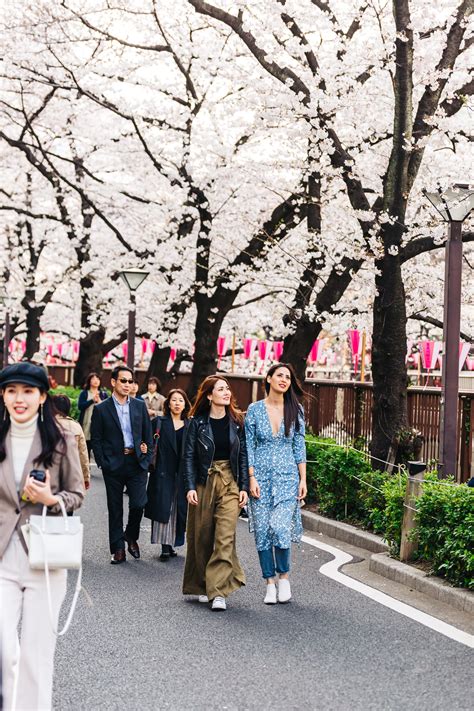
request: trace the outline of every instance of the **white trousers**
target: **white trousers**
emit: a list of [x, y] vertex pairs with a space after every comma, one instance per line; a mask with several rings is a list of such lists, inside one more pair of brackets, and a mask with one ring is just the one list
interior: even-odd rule
[[[30, 570], [28, 558], [17, 534], [15, 532], [0, 562], [0, 633], [2, 644], [4, 711], [42, 711], [51, 709], [52, 699], [52, 691], [56, 637], [53, 633], [48, 605], [44, 571]], [[54, 620], [57, 625], [60, 609], [66, 593], [67, 579], [67, 570], [50, 571], [51, 593]], [[21, 619], [21, 640], [17, 634]]]

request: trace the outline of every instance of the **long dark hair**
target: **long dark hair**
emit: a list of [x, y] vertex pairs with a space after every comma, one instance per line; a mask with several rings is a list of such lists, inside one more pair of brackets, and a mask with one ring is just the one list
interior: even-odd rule
[[[215, 386], [218, 381], [225, 381], [230, 389], [230, 384], [226, 378], [219, 375], [212, 375], [205, 378], [199, 387], [197, 394], [189, 415], [195, 417], [202, 414], [209, 414], [211, 405], [208, 397], [212, 392]], [[226, 412], [232, 420], [241, 426], [243, 423], [243, 415], [238, 407], [234, 396], [231, 390], [231, 399], [229, 404], [226, 408]]]
[[168, 394], [163, 404], [163, 411], [165, 416], [170, 416], [170, 407], [169, 405], [172, 395], [177, 393], [183, 397], [185, 405], [182, 413], [181, 414], [181, 419], [184, 420], [188, 418], [191, 407], [191, 404], [189, 400], [185, 391], [179, 388], [173, 388]]
[[265, 381], [265, 391], [268, 396], [270, 389], [270, 384], [267, 380], [280, 368], [285, 368], [290, 372], [291, 380], [290, 386], [284, 394], [284, 417], [285, 435], [289, 437], [292, 426], [299, 432], [300, 428], [300, 422], [299, 418], [303, 413], [303, 409], [299, 399], [304, 395], [304, 391], [296, 375], [292, 365], [288, 363], [276, 363], [270, 367], [266, 374]]
[[[42, 407], [42, 414], [38, 418], [37, 424], [40, 434], [42, 448], [40, 453], [34, 461], [35, 465], [41, 465], [47, 468], [51, 466], [53, 462], [55, 454], [64, 455], [66, 451], [66, 441], [62, 432], [56, 421], [55, 414], [56, 411], [50, 395], [48, 393], [46, 399]], [[10, 428], [10, 415], [1, 397], [0, 408], [0, 462], [4, 461], [6, 457], [6, 448], [5, 443], [8, 432]]]

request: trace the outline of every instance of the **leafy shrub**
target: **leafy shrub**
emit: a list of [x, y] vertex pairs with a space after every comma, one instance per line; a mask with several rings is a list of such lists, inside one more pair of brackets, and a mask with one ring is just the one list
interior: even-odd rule
[[433, 483], [423, 485], [423, 495], [418, 499], [416, 519], [418, 526], [418, 549], [420, 557], [433, 562], [433, 572], [444, 577], [452, 583], [456, 585], [474, 589], [474, 490], [465, 485], [451, 486], [433, 481], [433, 477], [426, 478]]
[[381, 524], [384, 537], [390, 549], [391, 555], [398, 555], [400, 550], [402, 521], [403, 521], [405, 490], [408, 476], [405, 470], [402, 470], [390, 476], [383, 485], [383, 489], [385, 502], [385, 506], [383, 511]]
[[386, 515], [385, 513], [386, 501], [384, 485], [393, 479], [394, 476], [382, 471], [369, 469], [361, 474], [362, 482], [358, 494], [359, 499], [361, 503], [361, 524], [377, 533], [385, 534], [386, 522]]
[[77, 406], [77, 402], [82, 389], [71, 386], [59, 386], [54, 389], [50, 390], [50, 395], [57, 395], [59, 394], [68, 396], [71, 401], [71, 407], [70, 416], [77, 420], [79, 419], [79, 411]]
[[364, 453], [333, 446], [336, 443], [332, 440], [309, 437], [307, 443], [308, 475], [308, 503], [317, 502], [320, 512], [324, 515], [338, 519], [354, 519], [359, 520], [363, 517], [364, 509], [363, 503], [359, 496], [360, 483], [359, 478], [371, 471]]
[[[382, 535], [388, 544], [392, 555], [399, 555], [407, 478], [406, 470], [396, 471], [392, 474], [371, 469], [366, 457], [362, 452], [337, 446], [334, 440], [318, 438], [310, 434], [307, 438], [307, 457], [308, 503], [317, 503], [321, 514], [334, 518], [356, 521]], [[416, 502], [419, 546], [419, 557], [433, 563], [433, 573], [441, 575], [454, 584], [474, 589], [474, 489], [465, 486], [448, 486], [438, 481], [437, 472], [426, 472], [423, 494]]]

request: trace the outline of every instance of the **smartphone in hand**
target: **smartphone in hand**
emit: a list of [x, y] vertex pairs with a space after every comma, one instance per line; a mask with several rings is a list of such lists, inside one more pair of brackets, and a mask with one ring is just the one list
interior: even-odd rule
[[[44, 470], [34, 469], [30, 471], [29, 476], [40, 482], [45, 482], [46, 480], [46, 473]], [[28, 500], [23, 493], [22, 498], [23, 501], [28, 501]]]

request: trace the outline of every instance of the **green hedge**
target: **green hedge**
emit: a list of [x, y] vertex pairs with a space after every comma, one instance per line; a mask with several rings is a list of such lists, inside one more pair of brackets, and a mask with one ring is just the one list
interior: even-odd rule
[[[359, 524], [382, 535], [389, 545], [392, 556], [399, 553], [407, 475], [403, 470], [392, 474], [373, 470], [363, 452], [336, 447], [334, 440], [318, 438], [310, 435], [307, 439], [308, 479], [308, 503], [316, 503], [322, 515]], [[439, 483], [436, 472], [426, 474], [426, 483], [423, 488], [424, 494], [417, 502], [417, 519], [419, 526], [419, 557], [433, 564], [433, 572], [444, 577], [454, 584], [474, 589], [474, 490], [465, 485], [449, 486]]]
[[77, 406], [77, 402], [82, 389], [71, 386], [59, 386], [49, 391], [51, 395], [59, 394], [68, 396], [71, 401], [71, 407], [70, 416], [77, 420], [79, 419], [79, 411]]
[[451, 486], [441, 483], [428, 483], [423, 486], [423, 496], [417, 501], [418, 547], [420, 557], [432, 561], [434, 573], [445, 577], [454, 584], [474, 589], [474, 490], [465, 485]]

